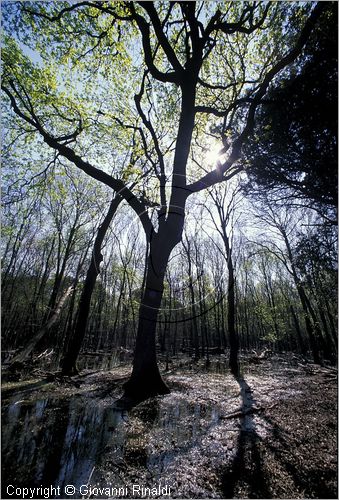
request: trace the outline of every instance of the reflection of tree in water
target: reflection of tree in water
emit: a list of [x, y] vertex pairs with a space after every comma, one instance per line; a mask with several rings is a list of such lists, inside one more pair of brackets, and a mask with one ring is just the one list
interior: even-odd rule
[[3, 425], [2, 439], [2, 457], [3, 469], [2, 498], [7, 498], [6, 487], [10, 484], [14, 484], [18, 487], [51, 486], [60, 486], [62, 491], [66, 484], [73, 484], [77, 487], [86, 483], [94, 466], [114, 434], [115, 456], [121, 456], [124, 442], [124, 426], [119, 425], [124, 419], [124, 412], [90, 403], [85, 404], [83, 398], [74, 397], [67, 401], [52, 399], [39, 400], [32, 404], [26, 404], [20, 401], [13, 402], [8, 408], [7, 413], [3, 413], [3, 424], [8, 419], [11, 425]]
[[223, 485], [224, 498], [233, 498], [237, 489], [242, 486], [241, 492], [250, 498], [270, 498], [270, 494], [262, 467], [262, 459], [259, 444], [260, 438], [257, 433], [252, 410], [255, 408], [255, 400], [252, 394], [252, 390], [243, 377], [236, 378], [240, 388], [240, 393], [242, 401], [241, 411], [244, 415], [241, 419], [241, 426], [239, 436], [236, 445], [236, 453], [233, 460], [224, 473], [222, 481]]
[[148, 427], [152, 427], [152, 426], [158, 417], [160, 408], [159, 401], [156, 399], [151, 399], [151, 400], [146, 403], [148, 404], [141, 405], [136, 409], [135, 413], [142, 422]]

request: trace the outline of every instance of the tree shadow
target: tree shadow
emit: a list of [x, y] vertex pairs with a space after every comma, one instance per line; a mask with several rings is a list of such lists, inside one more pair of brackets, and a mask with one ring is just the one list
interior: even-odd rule
[[292, 478], [296, 486], [304, 493], [307, 498], [312, 498], [327, 499], [338, 498], [337, 491], [330, 483], [333, 478], [337, 476], [336, 471], [336, 466], [331, 469], [324, 470], [323, 468], [314, 466], [311, 470], [300, 468], [300, 463], [291, 456], [293, 452], [293, 447], [290, 442], [288, 432], [275, 422], [273, 418], [263, 414], [263, 418], [270, 426], [273, 439], [267, 443], [268, 449], [273, 453], [275, 457]]
[[241, 411], [243, 415], [240, 420], [240, 430], [237, 441], [235, 455], [231, 463], [223, 473], [222, 482], [222, 486], [224, 497], [228, 499], [233, 498], [238, 487], [242, 496], [250, 498], [270, 498], [271, 496], [262, 466], [262, 458], [259, 443], [261, 439], [256, 430], [253, 413], [256, 407], [255, 405], [256, 401], [253, 396], [251, 388], [242, 376], [235, 378], [239, 385], [242, 402], [241, 407]]

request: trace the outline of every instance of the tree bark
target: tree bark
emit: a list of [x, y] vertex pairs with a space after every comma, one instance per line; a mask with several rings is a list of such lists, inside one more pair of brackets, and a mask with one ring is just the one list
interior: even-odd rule
[[101, 251], [102, 243], [112, 219], [122, 199], [118, 194], [112, 201], [108, 211], [98, 231], [94, 244], [90, 265], [87, 272], [85, 281], [79, 303], [76, 324], [68, 339], [66, 339], [64, 350], [65, 353], [60, 364], [63, 375], [73, 375], [79, 373], [76, 364], [83, 341], [85, 336], [90, 308], [90, 304], [97, 277], [100, 272], [100, 264], [103, 258]]
[[167, 213], [164, 206], [159, 211], [159, 227], [158, 232], [151, 232], [149, 240], [149, 255], [147, 261], [147, 270], [146, 281], [139, 310], [139, 318], [132, 373], [130, 378], [124, 386], [124, 398], [140, 401], [157, 394], [165, 394], [170, 392], [161, 377], [157, 363], [156, 348], [156, 324], [163, 294], [164, 278], [170, 254], [175, 246], [181, 241], [185, 217], [185, 204], [190, 191], [186, 189], [186, 167], [190, 149], [195, 117], [195, 104], [196, 86], [199, 68], [195, 66], [187, 75], [185, 82], [181, 83], [182, 100], [173, 165], [173, 174], [171, 195]]
[[170, 254], [176, 243], [171, 242], [162, 235], [162, 230], [153, 237], [150, 243], [150, 251], [147, 264], [146, 282], [139, 310], [139, 318], [132, 373], [130, 378], [124, 386], [124, 398], [131, 399], [135, 401], [141, 401], [149, 397], [159, 394], [166, 394], [170, 392], [164, 381], [162, 380], [157, 363], [156, 346], [156, 332], [157, 320], [163, 294], [164, 284], [164, 277]]
[[235, 301], [235, 282], [233, 261], [229, 238], [227, 234], [225, 221], [221, 220], [223, 239], [225, 247], [228, 272], [227, 306], [227, 318], [230, 348], [229, 365], [231, 373], [237, 378], [239, 375], [239, 365], [238, 360], [239, 342], [238, 335], [235, 324], [235, 312], [236, 308]]

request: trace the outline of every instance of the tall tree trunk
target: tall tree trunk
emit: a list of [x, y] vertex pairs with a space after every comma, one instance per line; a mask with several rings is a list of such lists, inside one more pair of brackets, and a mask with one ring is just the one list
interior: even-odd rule
[[328, 326], [323, 308], [319, 303], [318, 306], [319, 315], [321, 319], [323, 326], [324, 334], [324, 343], [326, 348], [325, 353], [326, 357], [332, 362], [330, 363], [335, 363], [336, 359], [336, 345], [334, 345]]
[[226, 352], [227, 342], [226, 334], [225, 319], [225, 313], [223, 291], [220, 287], [219, 296], [220, 294], [220, 307], [221, 323], [222, 343], [225, 350]]
[[194, 360], [197, 361], [200, 357], [199, 333], [197, 320], [198, 312], [197, 314], [196, 301], [194, 287], [193, 273], [192, 268], [191, 249], [189, 240], [186, 237], [186, 243], [182, 242], [182, 244], [186, 254], [188, 263], [188, 285], [190, 296], [191, 304], [191, 308], [192, 318], [191, 316], [192, 339], [194, 355]]
[[231, 373], [237, 378], [239, 375], [239, 365], [238, 361], [239, 343], [238, 334], [236, 330], [235, 319], [235, 312], [236, 308], [235, 303], [235, 284], [234, 269], [232, 255], [232, 250], [230, 244], [229, 238], [226, 231], [226, 225], [225, 220], [221, 220], [223, 239], [226, 252], [226, 256], [228, 272], [227, 307], [227, 318], [230, 348], [229, 365]]
[[[79, 258], [79, 259], [74, 279], [74, 290], [71, 297], [64, 328], [62, 334], [56, 339], [55, 343], [58, 353], [63, 354], [62, 348], [64, 344], [68, 334], [72, 326], [74, 319], [74, 312], [76, 301], [77, 293], [77, 289], [80, 275], [88, 253], [89, 249], [88, 246], [82, 253]], [[90, 243], [91, 243], [93, 238], [92, 236]]]
[[280, 337], [279, 327], [278, 325], [276, 311], [276, 306], [274, 296], [274, 291], [272, 285], [272, 281], [270, 275], [267, 273], [266, 264], [263, 260], [262, 264], [262, 268], [263, 274], [265, 281], [265, 286], [267, 294], [268, 304], [271, 312], [274, 328], [275, 334], [277, 341]]
[[72, 375], [78, 373], [76, 362], [85, 336], [90, 308], [91, 299], [97, 277], [100, 272], [100, 264], [103, 258], [101, 251], [102, 244], [110, 223], [122, 199], [118, 194], [112, 201], [108, 211], [102, 223], [99, 228], [94, 244], [90, 265], [87, 272], [85, 281], [79, 303], [76, 323], [74, 329], [71, 333], [65, 344], [65, 353], [61, 361], [61, 369], [63, 374]]
[[18, 363], [22, 363], [30, 355], [34, 348], [37, 344], [46, 334], [55, 323], [58, 319], [65, 303], [68, 297], [74, 289], [74, 285], [72, 285], [67, 288], [65, 292], [51, 313], [47, 322], [40, 328], [29, 342], [27, 346], [23, 349], [15, 356], [11, 362], [11, 367]]
[[234, 204], [232, 207], [237, 191], [234, 191], [232, 197], [231, 202], [228, 203], [227, 209], [225, 209], [226, 197], [226, 192], [222, 195], [216, 193], [211, 195], [215, 204], [219, 218], [219, 225], [215, 220], [213, 214], [211, 214], [213, 222], [223, 241], [225, 251], [223, 255], [227, 265], [228, 275], [227, 298], [227, 319], [228, 329], [230, 348], [229, 365], [231, 373], [237, 378], [239, 375], [239, 365], [238, 361], [239, 341], [236, 325], [236, 309], [235, 286], [234, 268], [233, 264], [231, 242], [229, 234], [227, 232], [227, 226], [230, 221], [231, 223], [231, 215], [234, 209]]
[[307, 332], [309, 337], [310, 345], [313, 357], [315, 363], [320, 364], [321, 360], [320, 359], [319, 348], [317, 336], [317, 328], [316, 323], [312, 322], [312, 309], [309, 301], [306, 294], [302, 283], [298, 275], [294, 262], [291, 246], [286, 233], [284, 229], [280, 227], [279, 229], [281, 233], [285, 243], [289, 260], [291, 266], [292, 274], [297, 290], [303, 310], [306, 327]]
[[186, 167], [190, 149], [195, 117], [195, 97], [199, 66], [195, 60], [191, 73], [187, 73], [187, 77], [181, 85], [182, 98], [173, 165], [172, 189], [168, 207], [162, 206], [159, 211], [159, 228], [157, 232], [147, 235], [149, 243], [149, 255], [147, 261], [147, 271], [145, 287], [143, 291], [139, 312], [139, 318], [132, 373], [130, 378], [124, 387], [124, 397], [136, 400], [141, 400], [156, 394], [165, 394], [170, 392], [161, 377], [157, 363], [156, 350], [156, 323], [162, 299], [164, 284], [164, 278], [170, 254], [175, 246], [181, 241], [185, 217], [185, 204], [189, 193], [186, 189]]
[[57, 268], [52, 290], [48, 304], [46, 312], [43, 319], [43, 324], [47, 323], [49, 319], [53, 314], [59, 293], [61, 289], [66, 269], [66, 266], [71, 255], [72, 247], [73, 247], [78, 224], [79, 214], [77, 214], [70, 230], [67, 240], [65, 251], [63, 258], [61, 257], [62, 252], [61, 248], [62, 244], [62, 235], [60, 230], [58, 234], [58, 249]]
[[157, 365], [156, 344], [156, 332], [157, 320], [163, 294], [165, 273], [170, 253], [174, 245], [169, 248], [168, 242], [164, 238], [160, 244], [159, 235], [156, 235], [151, 243], [151, 247], [147, 265], [147, 271], [145, 287], [141, 301], [139, 312], [139, 318], [132, 373], [130, 378], [124, 386], [125, 398], [129, 398], [135, 401], [140, 401], [154, 395], [161, 394], [165, 394], [170, 392], [168, 388], [162, 379]]
[[297, 335], [299, 347], [302, 354], [305, 355], [306, 355], [307, 351], [303, 340], [299, 323], [297, 315], [292, 304], [290, 304], [290, 309], [294, 323]]
[[332, 338], [335, 346], [337, 346], [338, 342], [337, 330], [333, 316], [330, 310], [329, 303], [326, 301], [325, 301], [327, 316], [329, 320], [331, 331]]
[[239, 344], [238, 337], [235, 326], [235, 283], [233, 263], [231, 253], [229, 253], [227, 262], [228, 270], [228, 328], [230, 343], [230, 351], [229, 364], [231, 372], [235, 377], [239, 376], [239, 369], [238, 358]]

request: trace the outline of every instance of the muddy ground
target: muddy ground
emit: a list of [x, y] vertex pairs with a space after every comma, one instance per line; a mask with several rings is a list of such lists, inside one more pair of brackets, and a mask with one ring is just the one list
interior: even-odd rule
[[[116, 409], [113, 404], [121, 394], [122, 382], [128, 378], [129, 366], [120, 366], [108, 372], [89, 371], [71, 379], [51, 378], [38, 370], [25, 380], [3, 384], [2, 403], [2, 498], [14, 498], [7, 493], [8, 484], [17, 487], [56, 486], [61, 488], [55, 498], [136, 498], [143, 495], [153, 498], [337, 498], [337, 372], [332, 368], [320, 367], [290, 356], [274, 356], [256, 366], [243, 361], [242, 375], [237, 381], [225, 370], [225, 360], [215, 358], [207, 369], [203, 363], [191, 365], [188, 361], [174, 363], [165, 375], [172, 394], [144, 401], [129, 412]], [[65, 494], [66, 485], [74, 485], [73, 494]]]

